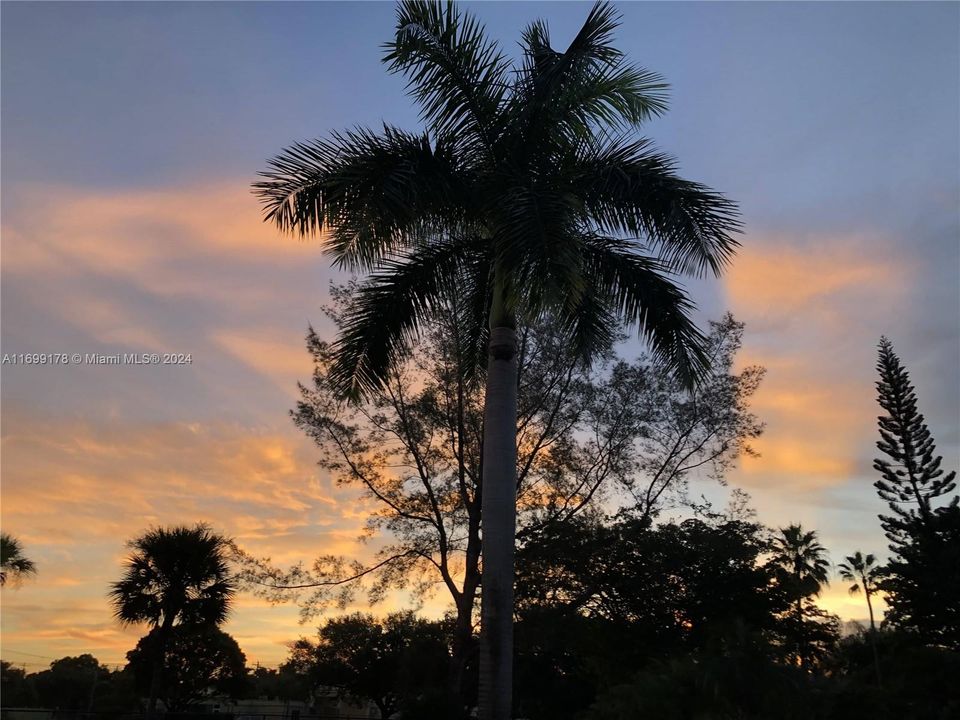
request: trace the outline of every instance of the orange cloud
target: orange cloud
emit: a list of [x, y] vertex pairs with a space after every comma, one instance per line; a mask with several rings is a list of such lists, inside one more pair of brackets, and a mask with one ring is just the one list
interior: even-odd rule
[[254, 328], [239, 332], [226, 332], [216, 335], [215, 340], [231, 354], [252, 369], [268, 378], [284, 392], [299, 399], [296, 383], [310, 378], [313, 370], [311, 358], [304, 348], [303, 338], [305, 333], [301, 332], [292, 337], [282, 337], [274, 330], [267, 328]]
[[[120, 630], [111, 617], [105, 593], [125, 558], [124, 542], [150, 526], [207, 521], [256, 555], [270, 555], [276, 563], [309, 562], [321, 552], [369, 559], [378, 548], [356, 541], [370, 508], [348, 489], [335, 488], [316, 464], [317, 451], [286, 416], [298, 380], [309, 380], [312, 368], [302, 339], [308, 323], [330, 330], [320, 309], [330, 272], [319, 242], [284, 237], [263, 222], [245, 181], [162, 190], [92, 191], [66, 187], [19, 188], [3, 216], [4, 350], [10, 352], [171, 351], [192, 353], [192, 364], [175, 368], [100, 368], [78, 365], [56, 368], [4, 368], [3, 445], [3, 525], [19, 536], [40, 568], [38, 577], [4, 598], [3, 629], [6, 646], [45, 655], [93, 651], [107, 660], [121, 659], [143, 630]], [[268, 608], [240, 603], [228, 626], [252, 659], [274, 662], [286, 654], [282, 643], [302, 633], [296, 606]]]
[[[5, 270], [55, 270], [58, 264], [63, 271], [74, 269], [66, 260], [79, 262], [85, 267], [122, 272], [148, 270], [182, 256], [210, 252], [225, 255], [237, 253], [255, 260], [298, 262], [306, 255], [316, 255], [322, 246], [318, 240], [299, 241], [291, 236], [281, 237], [273, 227], [263, 222], [258, 204], [243, 180], [218, 184], [169, 189], [99, 192], [64, 186], [20, 186], [17, 199], [17, 212], [14, 219], [7, 217], [4, 232], [10, 242], [4, 253], [3, 266]], [[45, 232], [40, 239], [36, 227], [26, 223], [32, 212], [34, 221], [40, 218]], [[41, 242], [22, 242], [24, 236]]]
[[[335, 487], [316, 465], [316, 450], [291, 426], [285, 433], [224, 423], [159, 423], [134, 425], [44, 416], [5, 404], [3, 450], [3, 526], [20, 537], [39, 570], [38, 576], [4, 597], [3, 630], [5, 645], [18, 650], [59, 657], [67, 653], [92, 652], [105, 661], [121, 660], [145, 629], [123, 630], [113, 621], [106, 595], [110, 583], [118, 577], [127, 551], [123, 543], [151, 526], [206, 521], [250, 551], [286, 565], [330, 552], [365, 559], [377, 550], [356, 541], [362, 524], [351, 516], [364, 506], [351, 491]], [[286, 653], [278, 638], [294, 639], [303, 632], [295, 606], [266, 607], [259, 601], [242, 598], [227, 629], [252, 638], [243, 648], [252, 659], [275, 663]]]
[[762, 457], [745, 459], [736, 478], [754, 492], [768, 484], [798, 488], [822, 488], [845, 483], [864, 469], [860, 455], [870, 448], [876, 412], [871, 374], [875, 360], [875, 346], [887, 320], [903, 299], [912, 271], [909, 265], [894, 259], [888, 240], [880, 238], [853, 235], [821, 237], [760, 237], [748, 240], [723, 283], [733, 313], [747, 324], [741, 364], [761, 364], [769, 370], [752, 404], [767, 426], [765, 435], [755, 445]]
[[[131, 426], [124, 424], [94, 424], [78, 420], [52, 421], [12, 407], [4, 407], [4, 427], [16, 429], [4, 436], [4, 515], [10, 517], [43, 515], [55, 506], [59, 512], [96, 514], [114, 505], [130, 525], [136, 523], [138, 515], [164, 515], [164, 505], [175, 511], [190, 506], [209, 514], [206, 504], [215, 500], [254, 508], [261, 513], [273, 511], [292, 518], [312, 509], [328, 515], [346, 491], [333, 489], [328, 479], [316, 468], [313, 447], [292, 429], [285, 434], [221, 423], [174, 423]], [[279, 519], [261, 515], [275, 526]], [[230, 522], [229, 515], [217, 524]]]
[[[4, 350], [93, 350], [96, 346], [195, 353], [194, 364], [184, 368], [133, 373], [73, 367], [49, 372], [4, 369], [3, 446], [3, 525], [22, 539], [41, 570], [37, 578], [4, 597], [3, 630], [5, 646], [56, 657], [91, 651], [107, 661], [119, 661], [144, 630], [119, 628], [111, 617], [105, 593], [126, 555], [124, 541], [152, 525], [208, 521], [253, 553], [286, 564], [332, 552], [365, 560], [377, 550], [355, 540], [371, 508], [353, 493], [335, 487], [316, 465], [317, 452], [286, 418], [296, 380], [308, 380], [311, 368], [302, 338], [308, 322], [325, 324], [319, 309], [329, 266], [316, 241], [299, 242], [263, 224], [245, 182], [202, 187], [108, 193], [44, 187], [22, 194], [4, 215], [2, 263], [5, 307]], [[754, 492], [761, 509], [779, 502], [764, 489], [792, 492], [833, 487], [857, 472], [856, 451], [873, 431], [872, 387], [862, 370], [871, 366], [880, 317], [895, 308], [910, 268], [892, 261], [879, 240], [854, 236], [834, 238], [759, 238], [748, 242], [724, 283], [731, 307], [747, 325], [743, 360], [765, 365], [770, 371], [753, 404], [769, 428], [757, 445], [764, 457], [745, 460], [738, 479]], [[295, 606], [268, 607], [245, 596], [227, 626], [251, 659], [272, 663], [284, 658], [286, 641], [311, 631], [300, 626]], [[442, 591], [424, 603], [423, 611], [439, 615], [448, 605]], [[379, 611], [410, 604], [408, 593], [393, 593]], [[64, 337], [93, 347], [63, 348]]]
[[822, 322], [826, 319], [840, 320], [841, 325], [830, 325], [830, 329], [838, 329], [856, 308], [852, 303], [871, 300], [888, 308], [895, 305], [905, 287], [910, 271], [901, 258], [895, 258], [886, 239], [851, 235], [807, 238], [761, 237], [746, 240], [743, 249], [729, 270], [724, 283], [731, 306], [737, 314], [748, 313], [755, 318], [767, 318], [796, 325]]
[[[314, 308], [314, 320], [324, 320], [316, 305], [327, 289], [320, 278], [331, 274], [319, 240], [282, 236], [275, 228], [262, 222], [258, 205], [244, 180], [172, 190], [138, 190], [104, 193], [65, 187], [38, 186], [18, 191], [17, 202], [4, 212], [2, 267], [5, 279], [30, 278], [44, 291], [34, 293], [33, 301], [92, 335], [97, 341], [151, 350], [183, 350], [171, 341], [169, 323], [156, 323], [155, 314], [177, 312], [177, 303], [192, 302], [234, 313], [242, 325], [229, 331], [235, 334], [247, 325], [250, 318], [302, 296], [301, 308]], [[296, 318], [302, 338], [310, 314], [285, 314], [286, 319]], [[144, 296], [142, 304], [129, 303], [131, 291]], [[295, 280], [277, 281], [282, 275], [297, 276]]]

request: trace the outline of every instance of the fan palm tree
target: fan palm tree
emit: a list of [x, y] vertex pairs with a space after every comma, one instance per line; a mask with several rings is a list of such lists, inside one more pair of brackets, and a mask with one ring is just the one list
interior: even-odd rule
[[18, 583], [27, 576], [36, 574], [36, 568], [35, 563], [24, 556], [22, 545], [18, 539], [3, 531], [0, 535], [0, 586], [5, 586], [8, 580]]
[[853, 583], [849, 589], [850, 594], [857, 594], [862, 590], [867, 601], [870, 623], [870, 637], [878, 685], [882, 685], [882, 678], [876, 644], [876, 629], [871, 597], [877, 591], [877, 586], [882, 570], [876, 563], [876, 557], [872, 554], [863, 555], [860, 551], [856, 551], [853, 556], [847, 556], [844, 563], [838, 565], [839, 574], [843, 580]]
[[266, 220], [297, 235], [321, 234], [336, 266], [370, 275], [354, 296], [337, 342], [331, 375], [346, 398], [358, 398], [381, 386], [389, 371], [439, 305], [455, 291], [460, 330], [459, 353], [466, 367], [487, 375], [482, 470], [483, 569], [481, 607], [480, 710], [482, 720], [509, 718], [511, 705], [513, 573], [516, 484], [517, 331], [536, 318], [549, 314], [561, 324], [571, 348], [588, 358], [614, 336], [619, 321], [637, 325], [658, 359], [692, 387], [707, 367], [703, 336], [689, 317], [693, 305], [671, 275], [720, 273], [734, 254], [739, 223], [735, 205], [704, 186], [677, 177], [674, 161], [635, 133], [641, 122], [666, 111], [666, 86], [658, 75], [630, 64], [610, 42], [620, 19], [610, 5], [598, 2], [565, 52], [552, 49], [546, 23], [535, 21], [522, 33], [523, 60], [514, 66], [474, 18], [454, 5], [410, 0], [398, 4], [396, 34], [386, 45], [385, 64], [406, 78], [410, 94], [419, 103], [425, 130], [416, 134], [385, 125], [380, 132], [359, 128], [291, 146], [272, 160], [255, 188], [264, 204]]
[[132, 551], [127, 560], [124, 577], [111, 585], [110, 597], [116, 618], [124, 625], [146, 623], [156, 631], [155, 653], [148, 706], [149, 717], [155, 712], [157, 696], [162, 680], [166, 644], [174, 625], [219, 625], [227, 618], [235, 592], [235, 584], [230, 575], [225, 552], [229, 541], [202, 523], [192, 527], [155, 528], [127, 543]]

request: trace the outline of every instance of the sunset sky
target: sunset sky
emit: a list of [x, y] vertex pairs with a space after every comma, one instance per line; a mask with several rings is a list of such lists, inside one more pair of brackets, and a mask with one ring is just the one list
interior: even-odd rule
[[[395, 9], [388, 3], [2, 3], [2, 353], [189, 352], [192, 365], [2, 367], [2, 526], [20, 539], [40, 574], [20, 587], [2, 590], [2, 658], [34, 671], [63, 656], [91, 652], [108, 665], [119, 665], [145, 630], [116, 625], [105, 593], [121, 572], [126, 541], [151, 526], [207, 521], [252, 552], [291, 562], [328, 552], [368, 558], [377, 546], [356, 543], [367, 508], [317, 467], [318, 452], [289, 420], [298, 381], [310, 378], [303, 338], [309, 323], [330, 337], [322, 311], [332, 273], [318, 243], [293, 240], [264, 225], [249, 187], [266, 160], [288, 144], [356, 125], [418, 127], [417, 110], [382, 64], [380, 44], [392, 34]], [[730, 310], [747, 325], [742, 363], [764, 365], [769, 372], [752, 406], [768, 427], [757, 448], [763, 456], [742, 463], [729, 480], [751, 494], [761, 520], [773, 526], [796, 522], [817, 530], [834, 563], [856, 550], [886, 555], [874, 488], [876, 343], [886, 334], [909, 370], [946, 468], [960, 466], [960, 3], [623, 3], [618, 47], [671, 82], [671, 111], [645, 129], [661, 149], [677, 156], [683, 176], [706, 183], [740, 203], [745, 223], [742, 250], [724, 279], [690, 283], [703, 323]], [[292, 605], [274, 607], [245, 595], [226, 626], [252, 661], [274, 666], [286, 655], [285, 643], [312, 631]], [[468, 5], [511, 53], [526, 22], [546, 17], [558, 46], [565, 46], [589, 10], [581, 3], [481, 3]], [[863, 618], [866, 608], [836, 580], [822, 602], [845, 618]], [[722, 501], [725, 492], [704, 482], [694, 488]], [[377, 611], [391, 609], [406, 601], [398, 595]], [[443, 609], [440, 594], [428, 611]]]

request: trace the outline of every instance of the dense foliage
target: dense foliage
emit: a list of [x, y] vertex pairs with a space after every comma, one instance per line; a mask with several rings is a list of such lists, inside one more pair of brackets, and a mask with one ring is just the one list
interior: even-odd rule
[[161, 649], [156, 648], [160, 640], [158, 627], [140, 640], [135, 648], [127, 653], [127, 670], [133, 675], [137, 691], [145, 697], [150, 692], [155, 659], [162, 654], [164, 667], [157, 693], [167, 710], [173, 712], [183, 711], [211, 697], [224, 698], [238, 698], [247, 694], [249, 682], [245, 656], [234, 638], [212, 625], [179, 625], [174, 627]]
[[307, 678], [309, 687], [314, 691], [324, 687], [336, 688], [344, 699], [359, 703], [369, 700], [379, 709], [382, 718], [389, 718], [398, 710], [406, 715], [414, 711], [441, 710], [444, 715], [454, 704], [448, 694], [446, 679], [450, 630], [449, 624], [419, 619], [409, 612], [390, 614], [381, 621], [370, 615], [355, 614], [329, 620], [319, 628], [316, 642], [302, 638], [292, 646], [290, 658], [280, 669]]
[[6, 662], [2, 661], [2, 686], [0, 696], [4, 707], [39, 707], [69, 711], [115, 712], [139, 709], [139, 700], [130, 674], [120, 670], [110, 670], [89, 653], [78, 656], [61, 658], [50, 663], [49, 668], [38, 672], [29, 673]]

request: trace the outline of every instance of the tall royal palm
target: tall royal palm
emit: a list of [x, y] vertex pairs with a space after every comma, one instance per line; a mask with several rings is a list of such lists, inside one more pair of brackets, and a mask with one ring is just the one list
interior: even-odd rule
[[110, 596], [116, 617], [123, 625], [146, 623], [157, 631], [150, 688], [148, 715], [153, 716], [162, 679], [166, 643], [175, 624], [220, 625], [227, 617], [235, 591], [235, 584], [231, 578], [226, 558], [227, 540], [201, 524], [195, 527], [154, 528], [128, 543], [132, 551], [127, 560], [123, 577], [111, 585]]
[[512, 65], [475, 19], [450, 3], [400, 2], [395, 37], [385, 45], [388, 69], [405, 75], [426, 129], [416, 134], [385, 125], [380, 132], [360, 128], [290, 147], [274, 159], [256, 186], [269, 221], [296, 234], [321, 233], [338, 267], [371, 274], [354, 296], [338, 342], [332, 374], [346, 397], [357, 397], [377, 387], [436, 307], [456, 291], [464, 364], [487, 374], [482, 470], [483, 571], [481, 604], [480, 715], [483, 720], [509, 718], [511, 704], [513, 572], [516, 473], [517, 329], [547, 313], [563, 325], [571, 347], [587, 356], [611, 338], [619, 319], [638, 325], [658, 359], [693, 385], [706, 367], [702, 336], [690, 319], [691, 303], [670, 275], [720, 273], [736, 249], [737, 211], [732, 203], [701, 185], [677, 177], [673, 161], [635, 134], [639, 123], [666, 110], [666, 85], [654, 74], [630, 64], [610, 43], [619, 18], [609, 4], [596, 4], [566, 52], [553, 50], [545, 23], [535, 21], [522, 34], [523, 61]]

